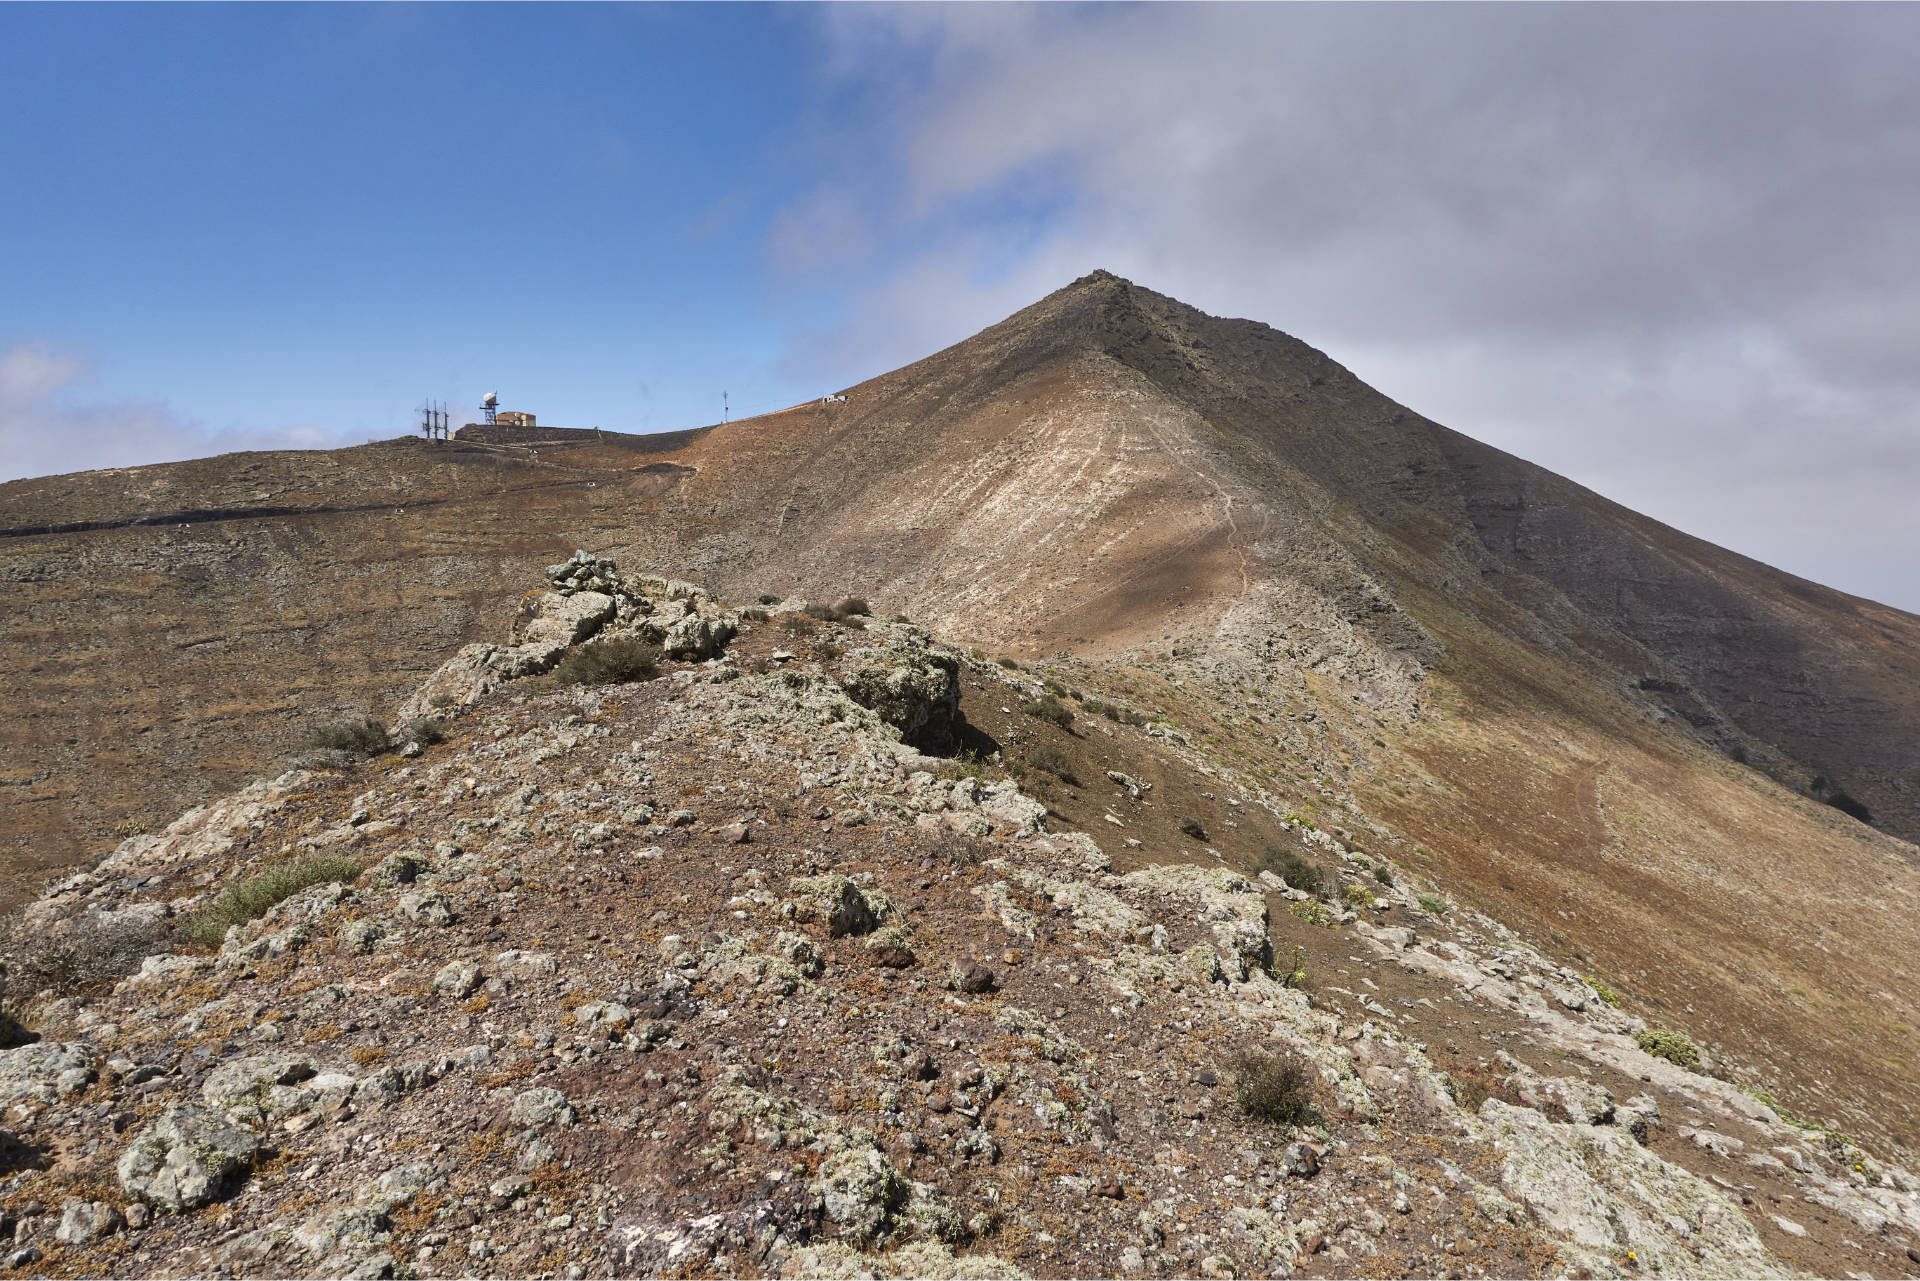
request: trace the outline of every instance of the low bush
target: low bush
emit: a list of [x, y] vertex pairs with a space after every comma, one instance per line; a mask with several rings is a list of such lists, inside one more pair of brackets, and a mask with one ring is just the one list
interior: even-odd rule
[[763, 593], [758, 598], [758, 604], [762, 606], [768, 606], [779, 604], [783, 598], [777, 595], [769, 593]]
[[776, 626], [792, 635], [798, 636], [810, 634], [816, 630], [816, 623], [812, 617], [803, 613], [788, 613], [780, 616]]
[[1011, 670], [1020, 670], [1020, 666], [1016, 659], [1005, 656], [1001, 656], [994, 661], [1003, 668]]
[[996, 856], [997, 851], [991, 841], [948, 829], [936, 835], [927, 847], [928, 856], [936, 863], [943, 863], [956, 868], [972, 867]]
[[387, 750], [391, 744], [386, 728], [380, 722], [369, 716], [360, 716], [333, 721], [315, 728], [308, 736], [308, 746], [319, 749], [344, 752], [355, 757], [371, 757]]
[[1370, 908], [1376, 906], [1377, 900], [1373, 893], [1363, 885], [1356, 883], [1351, 883], [1342, 887], [1341, 896], [1346, 903], [1355, 908]]
[[444, 741], [446, 736], [445, 722], [437, 717], [418, 717], [408, 720], [403, 727], [403, 736], [406, 741], [424, 747], [435, 745]]
[[1383, 886], [1390, 887], [1394, 885], [1394, 878], [1389, 868], [1384, 864], [1377, 864], [1372, 871], [1377, 882]]
[[1247, 1048], [1237, 1053], [1228, 1065], [1235, 1078], [1234, 1098], [1246, 1114], [1274, 1124], [1289, 1125], [1305, 1123], [1313, 1113], [1313, 1091], [1318, 1073], [1306, 1059], [1291, 1051], [1273, 1053], [1260, 1049]]
[[1103, 716], [1116, 723], [1134, 726], [1142, 726], [1150, 723], [1150, 718], [1135, 710], [1097, 698], [1084, 698], [1080, 700], [1083, 709], [1090, 714]]
[[[0, 945], [0, 992], [9, 1002], [23, 1000], [47, 989], [62, 997], [132, 973], [146, 956], [169, 950], [171, 944], [169, 922], [136, 920], [104, 926], [98, 917], [84, 913], [72, 920], [70, 928], [58, 933], [25, 929], [17, 915], [8, 920], [4, 940]], [[9, 1029], [0, 1026], [0, 1043], [9, 1043]]]
[[1058, 749], [1046, 744], [1039, 744], [1024, 752], [1024, 759], [1031, 767], [1048, 773], [1073, 786], [1078, 786], [1079, 782], [1067, 757]]
[[1870, 808], [1844, 791], [1838, 791], [1824, 799], [1826, 804], [1863, 823], [1871, 824], [1873, 820]]
[[833, 606], [833, 613], [839, 617], [870, 617], [871, 609], [866, 599], [854, 596], [849, 596], [842, 599]]
[[659, 650], [636, 637], [620, 636], [595, 641], [571, 650], [553, 670], [554, 680], [561, 685], [605, 685], [650, 680], [658, 674]]
[[361, 873], [361, 862], [348, 856], [324, 855], [276, 865], [248, 879], [227, 886], [209, 907], [192, 918], [184, 931], [192, 941], [207, 947], [218, 947], [230, 927], [255, 920], [283, 900], [311, 886], [334, 881], [351, 882]]
[[1442, 897], [1429, 893], [1422, 893], [1417, 896], [1417, 902], [1422, 909], [1430, 914], [1437, 916], [1443, 916], [1450, 911], [1452, 905]]
[[742, 618], [746, 621], [758, 623], [764, 623], [769, 622], [772, 616], [765, 608], [751, 607], [742, 611]]
[[1181, 817], [1178, 821], [1178, 827], [1181, 832], [1188, 836], [1198, 840], [1207, 840], [1207, 834], [1204, 827], [1197, 818], [1189, 815]]
[[1280, 878], [1289, 888], [1312, 893], [1321, 893], [1325, 877], [1320, 867], [1295, 851], [1277, 847], [1268, 847], [1254, 861], [1252, 869], [1255, 875], [1270, 871]]
[[1611, 1007], [1618, 1008], [1620, 1003], [1617, 995], [1611, 988], [1594, 978], [1589, 977], [1584, 980], [1589, 987], [1593, 990], [1602, 1002]]
[[1634, 1034], [1634, 1039], [1641, 1049], [1652, 1057], [1660, 1058], [1685, 1068], [1697, 1068], [1701, 1061], [1697, 1048], [1683, 1034], [1665, 1029], [1647, 1029]]
[[1026, 701], [1019, 706], [1023, 713], [1054, 724], [1064, 730], [1071, 730], [1074, 719], [1073, 713], [1052, 694], [1048, 693], [1037, 699]]

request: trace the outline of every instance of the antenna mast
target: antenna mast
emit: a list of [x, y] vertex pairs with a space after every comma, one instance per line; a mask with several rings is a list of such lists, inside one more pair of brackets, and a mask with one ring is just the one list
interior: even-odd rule
[[730, 421], [730, 410], [728, 406], [728, 395], [727, 391], [723, 390], [723, 424]]

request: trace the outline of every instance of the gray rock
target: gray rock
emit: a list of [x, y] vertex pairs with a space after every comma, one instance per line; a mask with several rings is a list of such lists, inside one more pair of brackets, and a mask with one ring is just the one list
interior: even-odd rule
[[[91, 1052], [86, 1045], [43, 1041], [0, 1050], [0, 1101], [34, 1100], [43, 1103], [52, 1103], [74, 1091], [73, 1082], [80, 1080], [80, 1089], [92, 1078]], [[67, 1074], [85, 1073], [85, 1080]]]
[[55, 1231], [56, 1239], [68, 1244], [87, 1244], [110, 1235], [124, 1223], [119, 1211], [107, 1202], [70, 1199], [64, 1203], [61, 1221]]
[[434, 926], [445, 926], [455, 919], [450, 903], [445, 894], [437, 890], [429, 890], [410, 892], [401, 896], [397, 905], [401, 914], [414, 922]]
[[533, 1128], [572, 1125], [575, 1119], [575, 1111], [566, 1095], [559, 1090], [548, 1087], [535, 1087], [517, 1094], [511, 1109], [511, 1117], [515, 1124]]
[[209, 1075], [202, 1087], [202, 1097], [208, 1106], [223, 1111], [245, 1108], [257, 1108], [267, 1114], [288, 1110], [294, 1102], [283, 1089], [308, 1081], [319, 1073], [320, 1065], [308, 1056], [279, 1054], [247, 1057], [223, 1064]]
[[173, 1107], [161, 1115], [130, 1144], [115, 1166], [119, 1181], [125, 1192], [159, 1208], [178, 1212], [211, 1202], [232, 1182], [248, 1173], [261, 1142], [252, 1131], [230, 1123], [214, 1113], [191, 1105]]
[[852, 651], [835, 674], [846, 695], [906, 735], [941, 736], [950, 733], [959, 702], [958, 663], [952, 656], [930, 648], [930, 640], [923, 630], [906, 624], [877, 624], [869, 626], [869, 635], [883, 642]]
[[877, 1147], [851, 1147], [833, 1155], [821, 1165], [815, 1187], [822, 1197], [827, 1216], [856, 1241], [867, 1242], [888, 1228], [896, 1211], [905, 1205], [910, 1193], [909, 1185]]
[[480, 968], [474, 962], [454, 960], [449, 962], [436, 973], [432, 981], [434, 990], [452, 999], [462, 999], [478, 987], [480, 980]]
[[790, 885], [794, 893], [814, 899], [826, 914], [831, 936], [863, 935], [873, 931], [886, 913], [862, 889], [843, 874], [832, 873], [820, 876], [794, 879]]

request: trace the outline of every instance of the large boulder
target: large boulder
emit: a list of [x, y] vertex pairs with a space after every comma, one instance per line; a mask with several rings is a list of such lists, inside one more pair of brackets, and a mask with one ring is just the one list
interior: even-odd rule
[[249, 1171], [261, 1143], [253, 1131], [230, 1123], [215, 1113], [195, 1106], [177, 1106], [166, 1111], [131, 1143], [115, 1167], [122, 1189], [131, 1196], [158, 1207], [178, 1212], [205, 1204], [219, 1196], [227, 1186]]
[[562, 649], [590, 638], [615, 616], [616, 602], [611, 595], [594, 591], [576, 591], [565, 595], [555, 592], [537, 591], [527, 594], [516, 611], [510, 631], [510, 641], [517, 646], [556, 646]]
[[868, 628], [872, 643], [849, 652], [837, 667], [836, 678], [849, 697], [909, 737], [934, 743], [951, 737], [957, 719], [960, 692], [957, 660], [950, 654], [934, 648], [926, 631], [912, 625], [875, 623]]

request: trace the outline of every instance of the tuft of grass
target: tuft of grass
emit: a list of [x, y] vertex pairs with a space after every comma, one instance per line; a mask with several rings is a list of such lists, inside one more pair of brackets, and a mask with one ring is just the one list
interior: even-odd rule
[[1081, 785], [1068, 759], [1059, 749], [1045, 744], [1039, 744], [1024, 752], [1025, 762], [1032, 767], [1050, 774], [1064, 782], [1074, 786]]
[[1437, 916], [1445, 916], [1451, 909], [1452, 904], [1440, 896], [1429, 893], [1422, 893], [1416, 896], [1419, 906], [1428, 913]]
[[1648, 1029], [1634, 1034], [1635, 1041], [1643, 1051], [1654, 1057], [1663, 1059], [1684, 1068], [1697, 1068], [1700, 1064], [1700, 1056], [1696, 1047], [1683, 1034], [1667, 1029]]
[[1275, 1124], [1288, 1125], [1305, 1123], [1313, 1113], [1313, 1087], [1318, 1074], [1304, 1058], [1291, 1051], [1273, 1053], [1260, 1049], [1246, 1048], [1235, 1054], [1228, 1065], [1235, 1078], [1234, 1098], [1247, 1115]]
[[308, 745], [316, 749], [339, 751], [358, 757], [371, 757], [388, 750], [391, 744], [386, 727], [368, 715], [337, 720], [317, 727], [308, 734]]
[[1020, 703], [1020, 709], [1023, 713], [1054, 724], [1064, 730], [1071, 731], [1074, 719], [1074, 714], [1051, 693], [1047, 693], [1036, 699]]
[[620, 636], [595, 641], [571, 650], [553, 670], [554, 680], [561, 685], [597, 685], [626, 683], [653, 679], [658, 673], [659, 649], [635, 637]]
[[219, 948], [228, 928], [255, 920], [283, 900], [311, 886], [334, 881], [352, 882], [363, 868], [359, 860], [343, 855], [322, 855], [270, 867], [259, 874], [226, 887], [209, 907], [192, 918], [185, 927], [186, 936], [198, 945]]

